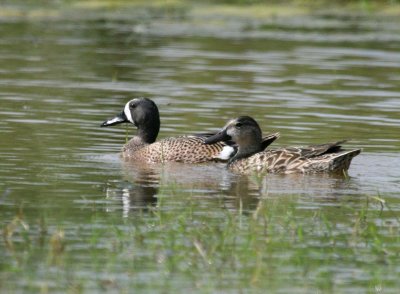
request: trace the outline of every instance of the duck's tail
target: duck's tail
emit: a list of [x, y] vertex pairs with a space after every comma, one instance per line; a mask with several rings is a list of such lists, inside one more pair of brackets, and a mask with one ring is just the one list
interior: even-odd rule
[[352, 159], [360, 153], [362, 149], [354, 149], [352, 150], [345, 150], [335, 153], [331, 153], [325, 154], [319, 157], [315, 157], [313, 161], [311, 171], [329, 171], [334, 173], [336, 172], [340, 173], [348, 170], [351, 163]]
[[332, 171], [336, 171], [340, 172], [348, 170], [352, 160], [354, 157], [361, 153], [361, 149], [355, 149], [351, 150], [345, 151], [335, 154], [333, 157], [330, 163], [330, 168]]

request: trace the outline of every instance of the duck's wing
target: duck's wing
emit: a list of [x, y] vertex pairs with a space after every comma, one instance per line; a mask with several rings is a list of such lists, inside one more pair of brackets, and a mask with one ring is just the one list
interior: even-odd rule
[[304, 147], [291, 147], [268, 150], [256, 154], [250, 157], [254, 166], [262, 166], [261, 170], [274, 173], [286, 173], [299, 172], [303, 173], [324, 172], [341, 172], [349, 168], [352, 158], [360, 154], [361, 149], [345, 150], [341, 148], [341, 144], [345, 142], [345, 140], [341, 141]]
[[260, 150], [264, 150], [277, 139], [280, 137], [280, 133], [278, 132], [270, 134], [266, 135], [268, 136], [263, 137], [261, 145], [262, 145], [262, 149]]
[[311, 145], [307, 147], [290, 147], [284, 148], [286, 152], [291, 153], [297, 154], [304, 158], [311, 158], [327, 154], [333, 153], [337, 153], [341, 151], [343, 151], [341, 144], [345, 143], [348, 140], [342, 140], [340, 141], [315, 145]]

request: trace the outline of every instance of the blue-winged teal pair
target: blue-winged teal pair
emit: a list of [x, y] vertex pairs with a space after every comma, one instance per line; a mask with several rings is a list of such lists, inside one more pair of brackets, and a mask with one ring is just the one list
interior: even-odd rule
[[127, 143], [122, 147], [122, 155], [125, 159], [152, 162], [162, 162], [171, 161], [189, 163], [198, 163], [210, 161], [228, 161], [228, 168], [235, 172], [247, 174], [257, 172], [282, 173], [307, 173], [330, 172], [342, 172], [348, 169], [352, 159], [362, 151], [360, 149], [344, 150], [340, 146], [344, 141], [304, 147], [291, 147], [267, 150], [268, 146], [279, 137], [279, 133], [274, 133], [262, 138], [262, 132], [258, 124], [253, 118], [246, 116], [239, 117], [228, 122], [222, 130], [215, 134], [204, 134], [166, 138], [157, 142], [156, 140], [160, 127], [160, 121], [158, 108], [152, 100], [145, 98], [137, 98], [128, 102], [121, 113], [115, 117], [105, 122], [100, 126], [104, 127], [126, 122], [134, 124], [137, 128], [137, 134]]

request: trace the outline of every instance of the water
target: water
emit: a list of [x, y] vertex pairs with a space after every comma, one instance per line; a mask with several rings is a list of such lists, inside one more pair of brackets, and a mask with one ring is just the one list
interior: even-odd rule
[[[0, 224], [4, 231], [0, 244], [0, 290], [62, 292], [65, 288], [95, 292], [99, 290], [122, 291], [134, 286], [145, 291], [151, 286], [158, 291], [178, 289], [235, 292], [239, 289], [265, 289], [247, 281], [245, 272], [252, 272], [256, 265], [242, 261], [242, 266], [215, 281], [204, 269], [194, 266], [194, 275], [187, 274], [193, 257], [179, 256], [177, 264], [165, 273], [165, 261], [169, 259], [167, 235], [176, 233], [177, 242], [186, 248], [184, 237], [175, 231], [186, 212], [185, 207], [193, 205], [191, 213], [212, 227], [224, 222], [227, 214], [240, 215], [241, 225], [246, 228], [264, 199], [278, 207], [273, 220], [290, 211], [303, 226], [311, 251], [274, 251], [267, 260], [278, 264], [269, 274], [269, 287], [285, 292], [295, 289], [302, 293], [314, 289], [365, 292], [383, 287], [387, 294], [399, 288], [398, 237], [400, 202], [400, 142], [399, 137], [400, 115], [400, 28], [398, 20], [320, 15], [311, 17], [296, 17], [261, 22], [225, 19], [217, 23], [189, 19], [181, 22], [166, 18], [150, 22], [124, 18], [83, 18], [40, 21], [2, 20], [0, 27], [0, 151]], [[218, 130], [230, 118], [240, 115], [250, 115], [257, 119], [265, 132], [280, 131], [282, 136], [274, 146], [314, 144], [345, 138], [350, 138], [349, 147], [363, 147], [363, 153], [354, 159], [347, 178], [311, 176], [284, 176], [272, 175], [262, 179], [234, 175], [225, 169], [223, 164], [203, 164], [195, 166], [172, 164], [144, 168], [120, 160], [118, 153], [132, 127], [99, 128], [100, 123], [120, 111], [127, 100], [140, 96], [151, 97], [159, 105], [162, 123], [160, 137]], [[314, 248], [330, 249], [332, 243], [326, 243], [320, 230], [314, 233], [312, 218], [322, 213], [332, 225], [331, 232], [340, 241], [342, 236], [350, 236], [356, 225], [355, 217], [365, 208], [366, 200], [381, 243], [388, 257], [376, 266], [377, 252], [358, 247], [356, 262], [340, 255], [341, 251], [325, 255]], [[123, 253], [135, 252], [138, 264], [133, 267], [126, 263], [109, 238], [110, 230], [128, 244], [142, 236], [148, 245], [121, 249]], [[164, 213], [171, 227], [163, 228], [160, 213]], [[202, 245], [196, 239], [193, 244], [202, 257]], [[57, 250], [58, 233], [66, 248]], [[376, 196], [386, 200], [383, 212]], [[301, 275], [288, 281], [281, 277], [296, 275], [301, 271]]]

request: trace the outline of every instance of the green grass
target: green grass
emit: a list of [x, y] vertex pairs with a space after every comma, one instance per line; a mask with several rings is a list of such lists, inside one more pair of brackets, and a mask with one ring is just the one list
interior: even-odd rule
[[216, 20], [222, 17], [236, 17], [258, 19], [273, 18], [279, 16], [286, 16], [301, 15], [319, 12], [341, 14], [379, 14], [396, 16], [400, 14], [400, 0], [338, 0], [334, 1], [324, 0], [306, 0], [266, 1], [258, 0], [231, 0], [209, 1], [200, 2], [191, 0], [153, 0], [149, 1], [141, 0], [89, 0], [79, 1], [75, 0], [53, 1], [20, 1], [3, 1], [0, 5], [0, 18], [18, 18], [34, 20], [68, 18], [72, 16], [76, 18], [80, 16], [84, 18], [93, 17], [93, 14], [99, 13], [99, 17], [105, 13], [108, 18], [110, 13], [117, 13], [120, 18], [122, 14], [138, 17], [153, 18], [171, 18], [180, 20], [184, 18], [207, 20], [211, 17]]
[[101, 207], [88, 212], [87, 223], [72, 227], [65, 223], [58, 224], [44, 217], [27, 221], [22, 210], [3, 227], [3, 243], [0, 279], [0, 291], [13, 293], [21, 290], [46, 293], [67, 289], [72, 293], [103, 290], [124, 293], [153, 291], [157, 292], [196, 291], [203, 293], [213, 293], [222, 289], [227, 292], [249, 291], [257, 292], [282, 290], [286, 292], [296, 289], [303, 291], [346, 292], [351, 289], [374, 292], [375, 287], [392, 290], [399, 286], [395, 272], [399, 270], [399, 221], [381, 198], [363, 197], [358, 204], [345, 203], [337, 207], [328, 206], [317, 209], [299, 209], [297, 196], [278, 198], [261, 195], [257, 207], [253, 210], [246, 209], [240, 202], [237, 208], [226, 208], [222, 196], [212, 200], [218, 203], [220, 208], [210, 210], [202, 198], [190, 192], [185, 192], [173, 185], [166, 185], [159, 193], [157, 206], [136, 212], [128, 218], [122, 218], [119, 212], [105, 213]]

